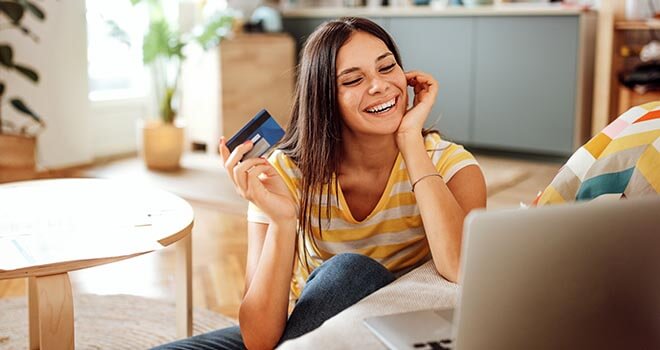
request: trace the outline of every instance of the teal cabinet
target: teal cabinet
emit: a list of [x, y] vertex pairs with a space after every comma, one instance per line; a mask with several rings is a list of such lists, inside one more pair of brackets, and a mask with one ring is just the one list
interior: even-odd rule
[[470, 143], [471, 111], [472, 98], [471, 89], [472, 66], [473, 18], [443, 18], [423, 17], [421, 18], [390, 18], [389, 31], [394, 38], [400, 50], [405, 70], [419, 70], [427, 72], [434, 76], [439, 82], [439, 90], [438, 97], [431, 114], [426, 122], [426, 126], [439, 130], [444, 138], [462, 143]]
[[473, 134], [469, 143], [485, 147], [544, 153], [571, 154], [574, 148], [573, 142], [575, 113], [578, 54], [578, 17], [494, 17], [479, 19], [476, 23], [474, 105], [474, 119]]

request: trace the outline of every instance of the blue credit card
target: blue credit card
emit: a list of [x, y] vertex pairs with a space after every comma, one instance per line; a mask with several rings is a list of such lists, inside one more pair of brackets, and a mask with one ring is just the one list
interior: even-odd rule
[[233, 136], [229, 140], [226, 145], [231, 152], [239, 145], [251, 139], [254, 146], [250, 151], [243, 156], [242, 160], [259, 157], [267, 153], [284, 135], [284, 131], [280, 126], [264, 108], [258, 113], [244, 126]]

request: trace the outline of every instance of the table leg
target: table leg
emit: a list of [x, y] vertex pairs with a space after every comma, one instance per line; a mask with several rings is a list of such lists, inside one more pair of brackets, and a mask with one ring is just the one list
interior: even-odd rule
[[192, 336], [192, 233], [188, 233], [184, 238], [175, 243], [177, 252], [177, 260], [176, 264], [177, 268], [176, 275], [176, 315], [177, 337], [183, 338]]
[[[41, 350], [62, 349], [70, 350], [74, 349], [74, 329], [73, 308], [72, 291], [68, 273], [61, 274], [35, 277], [29, 282], [30, 288], [29, 292], [30, 302], [30, 349], [40, 348]], [[35, 340], [32, 336], [39, 336], [39, 347], [35, 347]], [[38, 330], [33, 328], [38, 324]], [[33, 315], [35, 308], [37, 314]], [[38, 306], [38, 310], [33, 306]]]
[[36, 277], [28, 277], [28, 307], [29, 329], [29, 350], [39, 350], [39, 320], [38, 297], [36, 283]]

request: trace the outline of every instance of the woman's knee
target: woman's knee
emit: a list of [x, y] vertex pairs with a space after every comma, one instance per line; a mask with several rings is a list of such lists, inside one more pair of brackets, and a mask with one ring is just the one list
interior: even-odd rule
[[313, 271], [308, 280], [308, 283], [315, 279], [324, 279], [339, 280], [345, 283], [347, 280], [356, 280], [361, 282], [370, 281], [374, 283], [383, 285], [391, 283], [396, 277], [381, 264], [375, 260], [365, 255], [353, 253], [343, 253], [335, 256], [326, 261], [319, 267]]

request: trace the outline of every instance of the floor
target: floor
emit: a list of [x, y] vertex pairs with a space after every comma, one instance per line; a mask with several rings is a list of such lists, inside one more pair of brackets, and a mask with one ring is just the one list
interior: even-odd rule
[[[188, 155], [182, 163], [184, 170], [173, 174], [160, 174], [147, 171], [138, 159], [128, 159], [98, 164], [75, 175], [117, 178], [126, 177], [155, 184], [182, 196], [190, 201], [195, 213], [195, 224], [193, 232], [193, 303], [195, 307], [205, 308], [236, 318], [243, 290], [246, 248], [246, 219], [244, 213], [245, 204], [236, 195], [223, 177], [222, 170], [216, 167], [217, 159]], [[128, 294], [174, 300], [175, 253], [173, 249], [164, 249], [153, 253], [107, 265], [71, 272], [70, 277], [75, 293], [114, 294]], [[561, 160], [522, 158], [518, 156], [475, 153], [487, 178], [489, 192], [488, 209], [514, 208], [530, 203], [543, 188], [550, 182], [561, 166]], [[0, 298], [26, 295], [25, 279], [0, 280]], [[191, 184], [199, 184], [204, 190], [197, 192]], [[210, 199], [213, 195], [225, 198], [224, 202]]]

